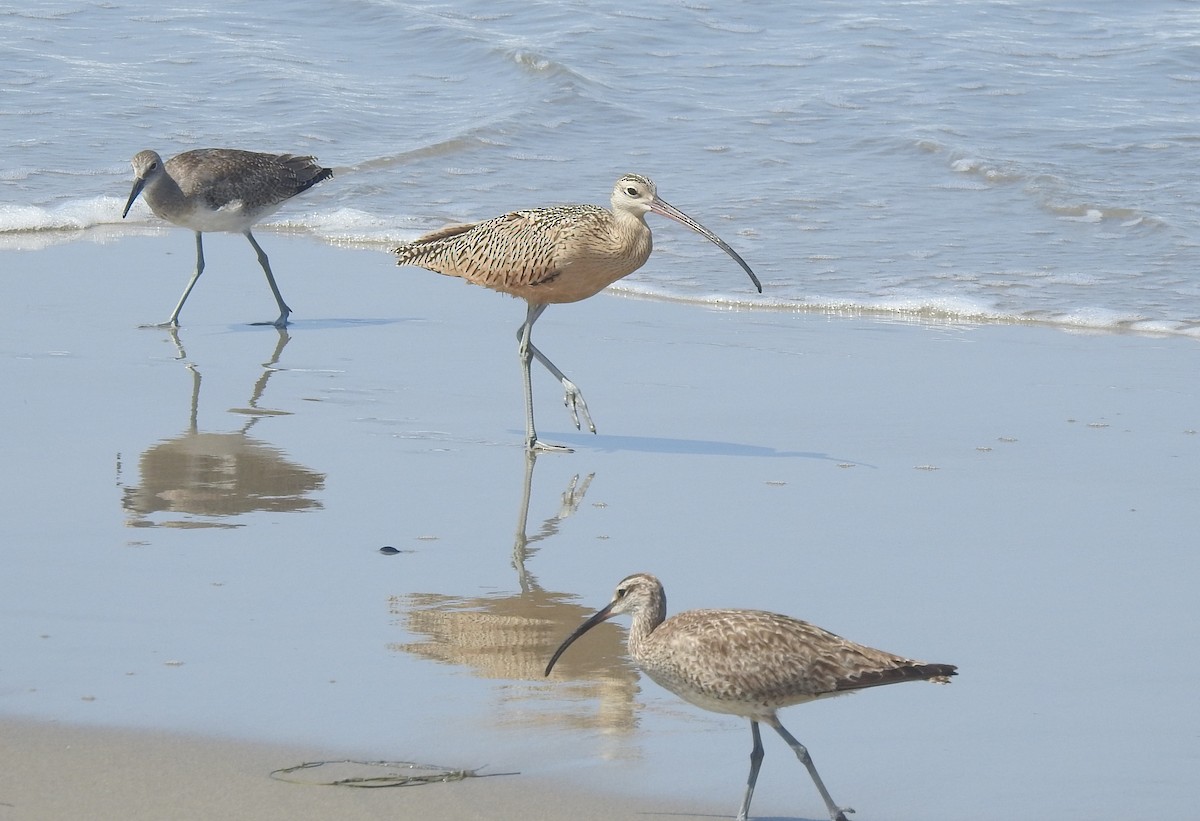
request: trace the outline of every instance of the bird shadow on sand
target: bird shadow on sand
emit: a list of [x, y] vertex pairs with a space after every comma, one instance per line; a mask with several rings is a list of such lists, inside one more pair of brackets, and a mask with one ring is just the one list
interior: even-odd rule
[[823, 452], [782, 450], [765, 446], [713, 440], [628, 436], [598, 435], [563, 432], [547, 433], [547, 439], [565, 444], [575, 449], [611, 453], [624, 451], [629, 452], [770, 458], [791, 458], [827, 461], [850, 466], [877, 467], [857, 460], [840, 458]]

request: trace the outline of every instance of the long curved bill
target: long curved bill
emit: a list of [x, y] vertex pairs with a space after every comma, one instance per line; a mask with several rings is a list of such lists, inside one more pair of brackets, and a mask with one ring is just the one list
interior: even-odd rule
[[726, 243], [702, 225], [670, 204], [656, 196], [650, 204], [651, 211], [660, 215], [677, 221], [694, 230], [704, 236], [723, 250], [731, 257], [746, 271], [759, 293], [763, 292], [760, 281], [746, 262]]
[[125, 218], [132, 205], [142, 190], [145, 184], [145, 178], [137, 178], [134, 183], [132, 190], [122, 214], [122, 218]]
[[591, 617], [564, 640], [549, 660], [544, 675], [548, 676], [559, 658], [569, 646], [590, 629], [611, 617], [613, 604], [611, 603]]

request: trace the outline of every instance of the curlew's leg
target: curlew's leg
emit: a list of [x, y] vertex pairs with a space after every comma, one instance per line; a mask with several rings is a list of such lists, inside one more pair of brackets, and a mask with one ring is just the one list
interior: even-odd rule
[[537, 437], [534, 423], [531, 372], [531, 362], [535, 354], [544, 365], [546, 360], [529, 341], [533, 324], [547, 306], [529, 303], [527, 307], [527, 316], [518, 333], [519, 352], [522, 368], [526, 410], [527, 449], [531, 451], [573, 452], [571, 448], [543, 443]]
[[749, 808], [759, 771], [764, 754], [758, 721], [750, 720], [754, 745], [750, 756], [751, 766], [746, 789], [742, 803], [737, 816], [737, 821], [747, 821]]
[[818, 774], [807, 749], [779, 723], [777, 719], [769, 722], [793, 750], [798, 758], [807, 769], [826, 805], [832, 821], [847, 821], [845, 813], [853, 813], [854, 809], [847, 807], [839, 807], [833, 800]]
[[[535, 358], [562, 384], [564, 391], [564, 405], [569, 409], [573, 421], [577, 429], [581, 429], [580, 418], [587, 424], [590, 432], [595, 433], [596, 429], [582, 394], [576, 385], [528, 340], [532, 326], [548, 306], [544, 304], [529, 303], [526, 322], [519, 331], [518, 338], [522, 343], [523, 359], [529, 357]], [[530, 418], [532, 413], [531, 395], [529, 400]], [[525, 369], [528, 373], [528, 362]]]
[[272, 323], [252, 323], [257, 325], [272, 324], [278, 328], [286, 327], [291, 310], [285, 303], [275, 281], [273, 274], [269, 265], [268, 257], [252, 235], [251, 230], [246, 230], [244, 234], [256, 252], [258, 261], [264, 272], [280, 312], [280, 316]]

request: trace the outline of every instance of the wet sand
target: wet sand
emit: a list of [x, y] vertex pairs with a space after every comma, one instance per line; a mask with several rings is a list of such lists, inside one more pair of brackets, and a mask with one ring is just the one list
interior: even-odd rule
[[[266, 232], [259, 236], [296, 321], [287, 334], [246, 323], [273, 318], [273, 299], [242, 237], [206, 241], [207, 270], [185, 309], [179, 334], [136, 326], [166, 318], [191, 270], [193, 245], [185, 231], [97, 242], [98, 233], [39, 250], [0, 250], [0, 381], [5, 386], [3, 448], [10, 480], [0, 547], [4, 656], [0, 663], [5, 769], [0, 818], [77, 817], [90, 806], [98, 817], [311, 817], [559, 817], [622, 816], [659, 813], [733, 814], [743, 786], [750, 738], [743, 721], [700, 713], [637, 677], [622, 656], [618, 626], [578, 642], [549, 681], [540, 672], [552, 647], [634, 570], [663, 578], [671, 609], [738, 605], [786, 612], [880, 648], [961, 667], [953, 687], [898, 686], [785, 711], [783, 720], [809, 747], [833, 795], [865, 818], [1009, 818], [1052, 806], [1058, 819], [1187, 814], [1192, 810], [1196, 673], [1194, 591], [1200, 579], [1193, 543], [1200, 528], [1200, 404], [1194, 339], [1072, 332], [1037, 326], [972, 326], [711, 308], [602, 295], [579, 305], [551, 308], [537, 325], [536, 343], [583, 388], [600, 434], [574, 431], [552, 380], [534, 370], [539, 433], [578, 452], [524, 460], [522, 402], [514, 339], [523, 304], [425, 271], [394, 268], [386, 255]], [[401, 789], [347, 791], [272, 782], [271, 769], [348, 752], [355, 758], [423, 761], [523, 774]], [[822, 818], [822, 804], [788, 750], [771, 737], [753, 811], [755, 817]], [[745, 277], [714, 249], [734, 291]]]
[[[626, 798], [568, 789], [522, 773], [383, 788], [331, 786], [315, 782], [326, 777], [315, 771], [285, 776], [311, 779], [302, 785], [274, 779], [269, 774], [281, 768], [327, 760], [328, 750], [294, 748], [142, 731], [134, 732], [7, 720], [0, 722], [0, 766], [6, 774], [0, 792], [0, 817], [36, 821], [92, 818], [143, 820], [237, 818], [288, 821], [299, 819], [343, 819], [347, 821], [406, 818], [491, 819], [629, 819], [668, 815], [673, 818], [701, 818], [672, 805], [669, 810], [650, 808]], [[377, 778], [387, 770], [364, 767], [343, 767], [338, 773]]]

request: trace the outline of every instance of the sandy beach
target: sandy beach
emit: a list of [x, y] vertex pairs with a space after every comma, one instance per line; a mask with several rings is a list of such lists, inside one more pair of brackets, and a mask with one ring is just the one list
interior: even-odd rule
[[[493, 819], [579, 818], [584, 819], [629, 819], [663, 814], [675, 818], [702, 818], [673, 808], [669, 813], [656, 812], [628, 798], [565, 788], [542, 779], [516, 774], [386, 788], [334, 787], [315, 782], [327, 776], [304, 772], [294, 777], [311, 781], [291, 784], [266, 775], [273, 771], [305, 762], [327, 761], [328, 751], [209, 739], [152, 732], [58, 726], [49, 722], [1, 721], [0, 763], [5, 771], [0, 817], [38, 821], [69, 819], [180, 819], [247, 818], [284, 821], [295, 819], [345, 819], [349, 821], [404, 818]], [[339, 773], [370, 777], [397, 770], [358, 766], [342, 768]]]
[[[0, 596], [5, 653], [0, 663], [0, 818], [536, 818], [731, 817], [741, 794], [751, 739], [742, 720], [700, 713], [634, 674], [617, 624], [575, 645], [549, 680], [540, 675], [549, 651], [632, 571], [651, 571], [665, 581], [671, 611], [706, 606], [757, 607], [791, 614], [885, 650], [960, 666], [952, 687], [897, 686], [784, 711], [782, 720], [810, 749], [833, 795], [865, 819], [1178, 816], [1194, 813], [1196, 697], [1196, 612], [1200, 413], [1195, 339], [1077, 332], [1037, 325], [961, 325], [686, 305], [606, 294], [545, 313], [534, 339], [583, 388], [599, 434], [575, 431], [552, 379], [534, 372], [539, 434], [577, 450], [526, 462], [515, 336], [523, 304], [419, 269], [396, 269], [385, 252], [333, 246], [264, 230], [259, 237], [294, 314], [287, 334], [247, 323], [274, 318], [274, 304], [245, 240], [233, 235], [206, 241], [207, 271], [186, 306], [178, 335], [137, 326], [166, 319], [191, 269], [193, 244], [186, 231], [168, 230], [115, 240], [98, 231], [40, 249], [0, 250], [0, 358], [7, 484]], [[376, 791], [299, 785], [271, 780], [273, 768], [338, 757], [434, 762], [520, 775]], [[802, 769], [777, 738], [770, 738], [752, 816], [820, 820], [824, 808]]]

